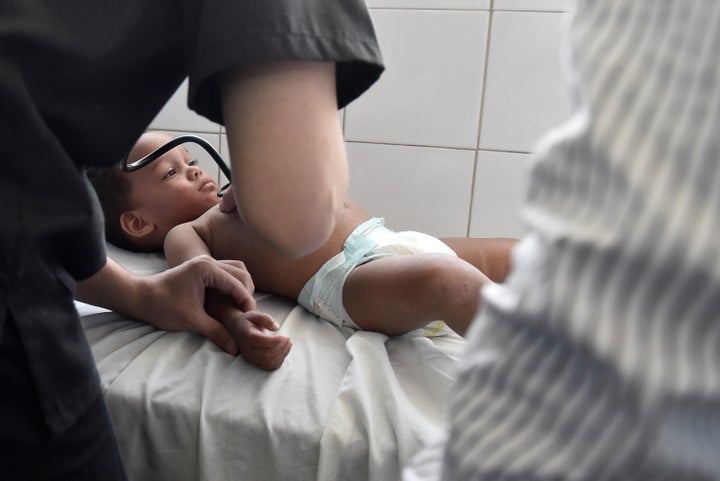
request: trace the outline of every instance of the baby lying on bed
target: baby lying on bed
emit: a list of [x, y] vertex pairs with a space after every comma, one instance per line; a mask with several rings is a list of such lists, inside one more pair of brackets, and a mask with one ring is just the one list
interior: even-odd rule
[[[218, 208], [217, 184], [195, 164], [186, 150], [179, 145], [145, 168], [132, 173], [123, 172], [118, 166], [91, 173], [91, 179], [101, 201], [106, 219], [106, 237], [118, 247], [144, 251], [164, 250], [168, 265], [173, 266], [197, 255], [207, 254], [219, 259], [243, 260], [253, 279], [256, 289], [295, 300], [309, 311], [338, 326], [375, 331], [389, 335], [399, 335], [422, 327], [441, 319], [462, 336], [480, 305], [480, 289], [485, 283], [502, 281], [509, 270], [513, 239], [446, 238], [441, 240], [418, 232], [394, 232], [384, 227], [382, 219], [372, 217], [353, 202], [347, 201], [332, 234], [325, 244], [308, 256], [298, 259], [284, 257], [247, 229], [236, 215], [221, 213]], [[287, 337], [272, 334], [279, 327], [267, 314], [255, 311], [244, 313], [224, 300], [214, 299], [211, 308], [215, 317], [226, 326], [235, 339], [245, 359], [263, 369], [274, 369], [280, 366], [292, 345]], [[129, 155], [128, 162], [138, 160], [173, 138], [160, 132], [148, 132], [141, 137]]]

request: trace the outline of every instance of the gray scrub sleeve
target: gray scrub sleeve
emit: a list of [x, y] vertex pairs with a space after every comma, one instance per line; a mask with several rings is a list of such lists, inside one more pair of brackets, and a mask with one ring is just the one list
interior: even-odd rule
[[235, 68], [264, 62], [290, 60], [332, 61], [337, 63], [337, 91], [339, 109], [356, 98], [378, 79], [383, 69], [381, 54], [367, 7], [363, 0], [344, 0], [340, 1], [308, 0], [300, 2], [296, 0], [255, 0], [241, 1], [209, 0], [202, 4], [195, 51], [191, 52], [189, 104], [192, 109], [216, 122], [223, 123], [218, 82], [220, 73]]

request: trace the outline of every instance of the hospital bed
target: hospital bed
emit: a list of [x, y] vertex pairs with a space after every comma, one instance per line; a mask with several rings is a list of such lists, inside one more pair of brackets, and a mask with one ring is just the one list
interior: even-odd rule
[[[441, 433], [446, 412], [446, 400], [465, 341], [451, 332], [434, 338], [415, 334], [392, 338], [376, 333], [346, 331], [316, 317], [293, 302], [273, 295], [256, 293], [258, 308], [271, 314], [281, 326], [281, 332], [291, 337], [294, 346], [280, 369], [268, 373], [225, 353], [208, 340], [189, 332], [163, 332], [145, 324], [81, 302], [76, 304], [99, 371], [104, 395], [114, 424], [122, 456], [130, 481], [263, 480], [301, 481], [308, 480], [344, 481], [361, 480], [393, 481], [399, 479], [401, 467], [430, 439]], [[129, 253], [108, 245], [109, 255], [128, 269], [139, 274], [151, 274], [167, 267], [161, 255]]]

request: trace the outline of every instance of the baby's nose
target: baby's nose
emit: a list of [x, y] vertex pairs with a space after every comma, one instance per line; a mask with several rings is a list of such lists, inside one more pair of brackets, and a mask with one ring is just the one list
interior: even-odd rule
[[194, 179], [199, 177], [202, 175], [202, 171], [199, 167], [195, 166], [190, 166], [188, 169], [188, 174], [191, 179]]

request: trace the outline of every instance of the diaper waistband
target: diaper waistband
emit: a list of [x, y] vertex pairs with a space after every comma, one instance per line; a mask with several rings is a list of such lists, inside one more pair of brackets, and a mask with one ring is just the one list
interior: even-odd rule
[[298, 297], [298, 302], [312, 312], [314, 311], [311, 299], [316, 298], [316, 282], [318, 278], [325, 279], [331, 271], [341, 272], [344, 273], [342, 279], [336, 279], [337, 282], [343, 281], [351, 269], [359, 263], [365, 255], [377, 246], [377, 242], [368, 238], [368, 234], [377, 227], [384, 225], [384, 218], [374, 217], [357, 226], [346, 239], [343, 245], [343, 250], [327, 261], [306, 283], [303, 287]]
[[380, 217], [373, 217], [356, 227], [347, 238], [344, 243], [343, 248], [344, 251], [348, 252], [348, 249], [352, 251], [357, 250], [355, 245], [359, 237], [364, 237], [371, 231], [377, 227], [384, 225], [384, 218]]

